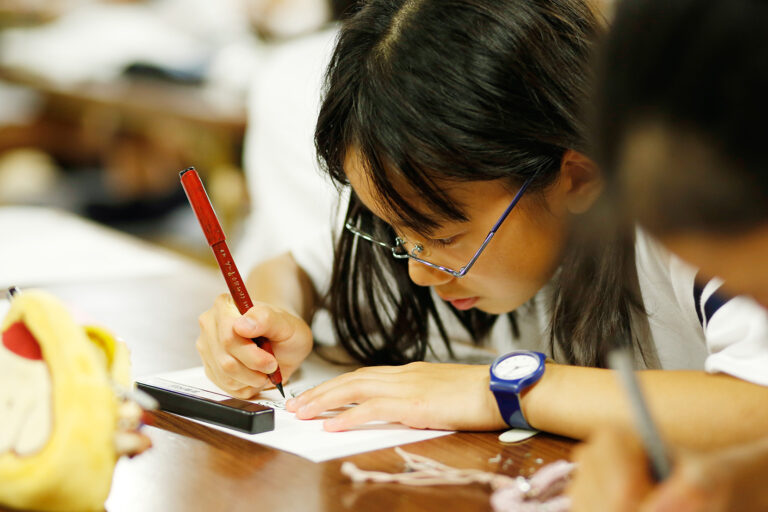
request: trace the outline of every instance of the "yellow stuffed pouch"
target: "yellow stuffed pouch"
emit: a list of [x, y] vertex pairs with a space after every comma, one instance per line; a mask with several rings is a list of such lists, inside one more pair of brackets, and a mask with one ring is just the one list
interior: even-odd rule
[[55, 297], [40, 291], [26, 291], [15, 296], [0, 328], [0, 460], [0, 504], [16, 508], [48, 511], [101, 510], [109, 493], [115, 463], [121, 454], [137, 454], [149, 445], [149, 440], [138, 431], [142, 411], [135, 402], [122, 396], [120, 390], [127, 390], [131, 386], [129, 357], [126, 346], [102, 328], [78, 326], [63, 305]]

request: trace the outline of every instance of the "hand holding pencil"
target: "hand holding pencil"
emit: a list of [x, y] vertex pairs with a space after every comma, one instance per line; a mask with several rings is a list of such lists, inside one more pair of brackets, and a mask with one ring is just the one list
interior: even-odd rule
[[[200, 333], [196, 345], [209, 380], [235, 398], [249, 399], [271, 384], [268, 376], [279, 363], [283, 381], [287, 380], [300, 365], [311, 350], [312, 344], [312, 334], [308, 325], [300, 318], [289, 312], [265, 303], [257, 302], [245, 315], [241, 315], [234, 304], [229, 293], [218, 296], [211, 307], [199, 317]], [[274, 356], [259, 348], [251, 339], [261, 336], [270, 339]]]
[[[240, 274], [227, 247], [224, 234], [212, 208], [199, 177], [193, 168], [181, 172], [182, 184], [200, 223], [206, 238], [213, 251], [231, 294], [218, 297], [213, 308], [200, 316], [201, 335], [196, 344], [209, 378], [222, 389], [239, 398], [249, 398], [254, 395], [268, 383], [267, 378], [282, 392], [283, 371], [289, 376], [307, 355], [312, 346], [312, 335], [309, 326], [300, 318], [288, 312], [264, 303], [253, 304]], [[279, 366], [275, 354], [281, 359]]]

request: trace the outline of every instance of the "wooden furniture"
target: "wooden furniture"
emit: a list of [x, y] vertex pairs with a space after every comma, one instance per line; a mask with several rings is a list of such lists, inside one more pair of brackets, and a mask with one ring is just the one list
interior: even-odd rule
[[248, 204], [241, 164], [247, 116], [245, 99], [242, 95], [195, 85], [183, 85], [148, 79], [120, 78], [110, 82], [56, 83], [32, 70], [9, 67], [0, 63], [0, 81], [35, 91], [41, 100], [37, 116], [26, 124], [0, 126], [0, 153], [20, 148], [37, 148], [54, 158], [57, 163], [68, 169], [101, 169], [103, 189], [101, 201], [116, 207], [138, 200], [169, 201], [178, 185], [178, 171], [194, 164], [208, 182], [212, 198], [226, 227], [233, 226]]
[[[384, 511], [435, 510], [489, 511], [489, 488], [478, 485], [417, 488], [391, 484], [354, 484], [339, 472], [342, 461], [349, 460], [364, 469], [399, 472], [404, 465], [393, 449], [385, 449], [317, 464], [297, 456], [252, 443], [167, 413], [154, 413], [154, 425], [145, 429], [155, 445], [139, 457], [119, 460], [106, 508], [110, 511], [192, 511], [225, 510], [313, 511], [338, 510]], [[170, 253], [165, 254], [179, 263], [174, 270], [144, 277], [107, 278], [96, 281], [59, 282], [45, 287], [96, 323], [101, 323], [123, 337], [131, 349], [135, 376], [200, 365], [194, 346], [198, 330], [196, 316], [209, 307], [215, 295], [225, 290], [222, 278], [214, 268], [202, 267]], [[452, 466], [527, 476], [543, 464], [568, 457], [573, 441], [543, 433], [525, 442], [506, 446], [498, 441], [498, 433], [461, 433], [403, 446], [406, 451], [427, 456]], [[152, 256], [157, 249], [131, 238], [113, 235], [100, 227], [64, 214], [61, 222], [78, 223], [108, 244], [123, 244], [118, 250], [135, 252], [135, 261]], [[57, 258], [72, 258], [80, 250], [76, 246], [60, 251]], [[16, 250], [40, 250], [33, 246]], [[4, 230], [0, 214], [0, 234]], [[48, 229], [58, 229], [50, 221]]]

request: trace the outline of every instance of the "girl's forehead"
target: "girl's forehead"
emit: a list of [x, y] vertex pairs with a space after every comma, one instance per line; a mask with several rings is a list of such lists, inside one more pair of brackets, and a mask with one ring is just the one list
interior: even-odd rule
[[[396, 226], [402, 223], [398, 215], [393, 211], [392, 207], [382, 196], [372, 179], [370, 174], [355, 152], [349, 150], [344, 165], [344, 170], [350, 185], [361, 202], [372, 213], [392, 226]], [[403, 198], [411, 204], [418, 205], [419, 201], [418, 193], [404, 183], [397, 183], [398, 178], [396, 174], [392, 173], [392, 184]]]
[[[344, 170], [348, 180], [357, 197], [368, 210], [388, 224], [396, 228], [406, 227], [406, 223], [383, 196], [371, 178], [369, 170], [363, 165], [355, 152], [349, 151], [345, 160]], [[455, 206], [471, 218], [471, 213], [483, 211], [493, 202], [500, 199], [506, 199], [512, 192], [503, 180], [485, 181], [466, 181], [460, 182], [444, 180], [437, 183]], [[415, 189], [394, 171], [388, 177], [392, 186], [396, 189], [402, 200], [421, 212], [424, 218], [439, 219], [445, 217], [432, 209], [420, 190]]]
[[[431, 193], [415, 188], [407, 179], [397, 172], [388, 172], [386, 178], [395, 195], [394, 199], [382, 196], [382, 192], [372, 178], [370, 169], [365, 165], [357, 152], [353, 149], [347, 152], [344, 164], [344, 171], [349, 183], [360, 201], [375, 215], [394, 227], [407, 225], [393, 203], [407, 205], [420, 213], [424, 219], [439, 219], [444, 216], [430, 207], [430, 202], [426, 196]], [[439, 188], [441, 193], [448, 197], [451, 203], [458, 209], [464, 209], [466, 204], [477, 197], [473, 187], [479, 182], [460, 182], [432, 179]]]

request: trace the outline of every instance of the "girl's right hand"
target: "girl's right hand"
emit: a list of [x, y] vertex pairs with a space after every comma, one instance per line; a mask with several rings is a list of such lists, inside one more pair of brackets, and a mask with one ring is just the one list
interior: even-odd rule
[[[230, 294], [221, 294], [216, 300], [212, 308], [200, 315], [199, 321], [201, 333], [196, 342], [196, 347], [202, 359], [207, 377], [220, 388], [235, 397], [245, 399], [253, 397], [262, 389], [270, 385], [268, 374], [274, 372], [279, 364], [283, 379], [287, 380], [311, 351], [313, 342], [312, 333], [308, 324], [297, 315], [265, 303], [257, 303], [244, 315], [240, 315]], [[274, 357], [257, 346], [251, 339], [262, 335], [271, 341]]]

